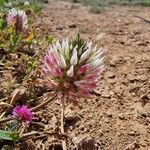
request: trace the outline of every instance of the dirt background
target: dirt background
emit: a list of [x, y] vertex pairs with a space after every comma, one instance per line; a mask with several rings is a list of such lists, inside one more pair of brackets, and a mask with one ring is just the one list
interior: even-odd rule
[[[42, 18], [42, 22], [51, 34], [61, 39], [65, 37], [71, 37], [79, 31], [85, 39], [94, 41], [99, 46], [104, 48], [105, 52], [105, 70], [101, 79], [101, 84], [97, 91], [99, 95], [92, 95], [90, 99], [84, 99], [80, 100], [79, 107], [72, 109], [68, 106], [66, 110], [66, 127], [65, 129], [68, 136], [68, 141], [69, 149], [75, 149], [75, 147], [83, 147], [87, 144], [86, 150], [92, 150], [91, 144], [94, 140], [96, 149], [101, 150], [125, 150], [129, 149], [150, 150], [150, 93], [150, 27], [150, 23], [137, 17], [138, 16], [148, 20], [150, 20], [150, 8], [138, 7], [114, 6], [108, 7], [99, 14], [93, 14], [88, 11], [88, 9], [78, 4], [73, 4], [60, 1], [51, 2], [42, 10], [46, 17]], [[47, 117], [47, 121], [51, 125], [55, 117], [53, 115], [55, 114], [59, 116], [58, 107], [51, 107], [57, 104], [53, 104], [46, 109], [52, 111]], [[44, 142], [48, 145], [49, 140]]]
[[[37, 18], [36, 24], [40, 31], [43, 30], [43, 34], [48, 33], [61, 39], [68, 37], [71, 38], [78, 32], [80, 32], [83, 38], [93, 42], [104, 49], [105, 57], [105, 70], [101, 76], [100, 85], [95, 94], [92, 94], [90, 98], [79, 99], [79, 106], [74, 107], [70, 104], [66, 107], [65, 116], [65, 128], [68, 150], [75, 150], [79, 149], [88, 150], [150, 150], [150, 7], [115, 6], [106, 7], [100, 14], [93, 14], [89, 12], [87, 7], [84, 7], [79, 4], [71, 3], [67, 2], [50, 0], [48, 4], [44, 5], [41, 15], [42, 17]], [[25, 144], [22, 143], [22, 149], [30, 150], [34, 149], [41, 150], [61, 150], [61, 142], [55, 139], [60, 139], [60, 137], [51, 135], [52, 132], [59, 132], [60, 118], [60, 107], [58, 101], [52, 101], [49, 105], [39, 112], [35, 118], [39, 121], [39, 124], [31, 125], [30, 129], [41, 131], [44, 130], [50, 133], [46, 137], [41, 135], [30, 137]]]

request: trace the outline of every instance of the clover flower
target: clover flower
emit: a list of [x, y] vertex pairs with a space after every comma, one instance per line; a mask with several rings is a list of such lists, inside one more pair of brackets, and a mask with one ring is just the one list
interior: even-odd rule
[[26, 24], [28, 24], [28, 20], [25, 12], [21, 10], [17, 10], [13, 8], [10, 10], [9, 11], [9, 12], [7, 16], [7, 23], [9, 27], [15, 27], [17, 31], [22, 31], [26, 29], [27, 29], [28, 25]]
[[31, 4], [27, 1], [24, 1], [24, 5], [26, 6]]
[[75, 101], [77, 97], [88, 96], [89, 96], [90, 92], [97, 87], [100, 74], [103, 70], [103, 51], [101, 48], [97, 50], [97, 47], [92, 48], [92, 42], [88, 43], [84, 42], [80, 37], [79, 34], [76, 39], [69, 42], [68, 39], [64, 39], [61, 44], [59, 41], [58, 41], [50, 46], [48, 51], [44, 58], [44, 63], [43, 70], [45, 77], [43, 84], [50, 88], [52, 88], [57, 91], [58, 95], [63, 99], [66, 98], [70, 100]]
[[12, 112], [13, 117], [22, 121], [26, 123], [30, 123], [32, 120], [32, 112], [31, 111], [27, 106], [23, 105], [22, 107], [18, 106], [15, 107]]

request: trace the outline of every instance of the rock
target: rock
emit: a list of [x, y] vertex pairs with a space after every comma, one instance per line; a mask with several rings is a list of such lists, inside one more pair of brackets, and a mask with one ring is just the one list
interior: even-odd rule
[[142, 106], [142, 103], [139, 102], [135, 104], [134, 108], [136, 111], [138, 116], [141, 115], [139, 116], [149, 117], [150, 115], [150, 103], [146, 103], [145, 106]]
[[80, 120], [80, 116], [74, 112], [74, 111], [71, 107], [71, 105], [68, 105], [68, 107], [66, 107], [65, 114], [65, 122], [67, 126], [71, 126], [75, 124]]
[[143, 138], [140, 142], [140, 145], [144, 147], [146, 147], [149, 142], [144, 139]]
[[118, 132], [117, 135], [118, 137], [122, 135], [121, 132]]
[[104, 118], [104, 121], [105, 123], [109, 123], [110, 121], [108, 118]]
[[124, 149], [127, 150], [134, 150], [138, 148], [140, 148], [140, 147], [139, 143], [135, 142], [134, 142], [130, 144]]
[[114, 78], [115, 76], [115, 74], [113, 72], [109, 71], [108, 73], [107, 71], [107, 76], [110, 78]]
[[98, 131], [100, 137], [103, 136], [103, 132], [100, 128]]
[[128, 135], [133, 136], [139, 136], [140, 134], [139, 130], [135, 127], [133, 128], [131, 128], [128, 133]]
[[106, 33], [99, 33], [101, 34], [97, 35], [96, 39], [97, 41], [103, 39], [105, 37]]
[[135, 136], [136, 134], [136, 132], [134, 131], [130, 131], [128, 134], [128, 135]]
[[95, 140], [89, 135], [81, 135], [77, 137], [74, 137], [73, 139], [73, 143], [76, 144], [78, 149], [85, 150], [95, 150]]
[[131, 83], [136, 81], [141, 82], [143, 82], [147, 80], [147, 77], [144, 75], [134, 75], [130, 74], [128, 77], [128, 79]]
[[101, 95], [103, 98], [110, 98], [111, 96], [109, 92], [105, 90], [104, 90]]
[[124, 45], [126, 43], [124, 41], [120, 41], [120, 44]]
[[110, 66], [112, 67], [116, 67], [117, 63], [115, 61], [111, 60], [110, 61]]
[[119, 119], [124, 120], [125, 117], [123, 113], [119, 113], [118, 116]]
[[64, 27], [63, 26], [60, 26], [56, 27], [56, 30], [63, 30]]
[[112, 118], [112, 116], [113, 116], [111, 111], [108, 111], [107, 114], [108, 117]]
[[149, 41], [138, 41], [137, 44], [139, 46], [147, 46], [149, 43]]
[[55, 115], [50, 119], [49, 123], [50, 124], [46, 126], [46, 129], [52, 129], [56, 128], [58, 121]]
[[76, 28], [78, 26], [75, 24], [71, 24], [70, 23], [69, 28]]

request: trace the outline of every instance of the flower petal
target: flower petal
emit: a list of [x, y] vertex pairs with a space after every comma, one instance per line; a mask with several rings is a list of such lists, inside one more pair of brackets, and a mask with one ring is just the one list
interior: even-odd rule
[[70, 64], [75, 66], [76, 65], [78, 61], [77, 52], [77, 46], [76, 46], [73, 51], [72, 58], [71, 56]]
[[74, 73], [74, 67], [73, 64], [67, 72], [67, 76], [72, 77], [73, 77]]

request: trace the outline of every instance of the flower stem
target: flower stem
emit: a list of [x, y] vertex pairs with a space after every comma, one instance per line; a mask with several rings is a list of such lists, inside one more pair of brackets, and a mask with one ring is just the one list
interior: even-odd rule
[[[64, 131], [64, 111], [65, 105], [64, 107], [64, 102], [62, 102], [62, 106], [60, 107], [62, 107], [61, 114], [61, 134], [62, 134], [66, 133]], [[67, 150], [66, 141], [64, 140], [62, 140], [62, 144], [63, 150]]]

